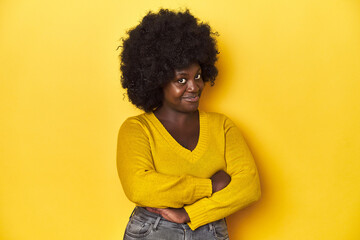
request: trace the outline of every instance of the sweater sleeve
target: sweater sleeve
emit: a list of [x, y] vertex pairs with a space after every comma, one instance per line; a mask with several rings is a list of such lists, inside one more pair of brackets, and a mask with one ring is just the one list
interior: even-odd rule
[[205, 197], [194, 203], [184, 207], [190, 218], [189, 227], [193, 230], [201, 226], [228, 216], [241, 209], [258, 200], [261, 194], [258, 173], [251, 153], [242, 135], [239, 130], [230, 119], [227, 118], [224, 123], [225, 135], [225, 157], [227, 168], [227, 172], [231, 177], [231, 181], [228, 186], [218, 192], [214, 193], [211, 197]]
[[149, 140], [149, 137], [140, 121], [134, 118], [129, 118], [124, 122], [119, 131], [118, 138], [117, 161], [117, 166], [118, 172], [123, 189], [128, 199], [137, 205], [145, 207], [166, 208], [166, 207], [181, 208], [186, 204], [190, 204], [201, 198], [210, 196], [212, 193], [212, 185], [210, 179], [199, 178], [187, 175], [179, 176], [175, 176], [158, 173], [154, 167]]

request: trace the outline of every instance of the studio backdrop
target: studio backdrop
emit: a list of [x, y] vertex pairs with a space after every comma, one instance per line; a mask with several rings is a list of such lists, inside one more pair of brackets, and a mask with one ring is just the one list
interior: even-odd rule
[[232, 119], [241, 130], [254, 156], [260, 174], [262, 197], [260, 201], [228, 217], [230, 240], [265, 240], [353, 240], [360, 239], [360, 41], [360, 2], [356, 0], [256, 0], [250, 1], [221, 0], [178, 0], [90, 1], [0, 0], [0, 240], [121, 240], [126, 224], [134, 206], [125, 196], [117, 174], [116, 163], [116, 150], [118, 129], [126, 118], [141, 113], [129, 103], [120, 84], [119, 53], [120, 38], [125, 36], [125, 32], [136, 25], [149, 10], [156, 11], [160, 8], [181, 9], [189, 8], [193, 14], [210, 25], [218, 34], [219, 60], [217, 64], [219, 74], [214, 87], [206, 86], [200, 105], [203, 110], [224, 113]]

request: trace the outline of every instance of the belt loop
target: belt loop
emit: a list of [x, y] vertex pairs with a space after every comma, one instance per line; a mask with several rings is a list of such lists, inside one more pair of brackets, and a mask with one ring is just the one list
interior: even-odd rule
[[157, 230], [157, 227], [161, 218], [160, 216], [158, 217], [157, 218], [153, 227], [153, 230]]
[[209, 231], [212, 232], [213, 227], [212, 223], [207, 224], [209, 225]]

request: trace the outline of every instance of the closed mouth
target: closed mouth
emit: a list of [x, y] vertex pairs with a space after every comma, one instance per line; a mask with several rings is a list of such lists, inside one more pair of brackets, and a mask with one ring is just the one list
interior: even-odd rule
[[190, 102], [198, 102], [200, 97], [199, 95], [192, 95], [194, 96], [189, 96], [183, 97], [184, 100]]

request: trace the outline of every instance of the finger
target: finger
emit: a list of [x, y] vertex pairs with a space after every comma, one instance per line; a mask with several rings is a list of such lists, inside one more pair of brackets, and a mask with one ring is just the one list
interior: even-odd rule
[[147, 207], [146, 206], [146, 210], [153, 213], [160, 214], [161, 214], [159, 210], [160, 209]]
[[163, 212], [162, 214], [161, 212], [161, 216], [165, 219], [169, 221], [173, 222], [173, 219], [167, 214], [165, 213], [167, 212]]

